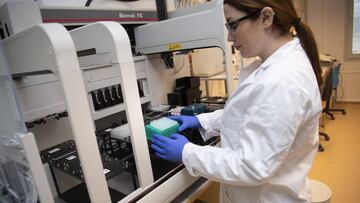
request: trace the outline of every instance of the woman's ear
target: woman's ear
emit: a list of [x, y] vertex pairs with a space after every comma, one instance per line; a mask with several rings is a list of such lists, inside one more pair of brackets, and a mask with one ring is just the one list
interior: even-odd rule
[[271, 7], [264, 7], [261, 12], [260, 17], [261, 20], [263, 24], [266, 28], [271, 27], [275, 13]]

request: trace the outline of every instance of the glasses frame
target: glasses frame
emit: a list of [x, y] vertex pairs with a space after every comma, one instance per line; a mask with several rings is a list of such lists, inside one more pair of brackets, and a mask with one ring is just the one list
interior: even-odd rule
[[235, 32], [237, 28], [237, 27], [240, 22], [250, 18], [260, 13], [261, 10], [258, 10], [254, 12], [237, 19], [231, 22], [229, 22], [225, 23], [225, 26], [229, 32]]

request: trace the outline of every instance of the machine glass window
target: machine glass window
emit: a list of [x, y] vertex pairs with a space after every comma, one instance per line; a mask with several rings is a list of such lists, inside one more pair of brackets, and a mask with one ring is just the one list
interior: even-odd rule
[[360, 0], [354, 0], [353, 5], [353, 13], [352, 38], [352, 54], [360, 54]]

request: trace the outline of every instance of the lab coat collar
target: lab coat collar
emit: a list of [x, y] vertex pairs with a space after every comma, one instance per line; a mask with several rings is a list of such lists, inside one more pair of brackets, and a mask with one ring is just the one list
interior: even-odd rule
[[[254, 73], [249, 76], [249, 80], [250, 78], [254, 79], [257, 74], [268, 67], [275, 62], [282, 60], [283, 57], [287, 57], [286, 56], [289, 52], [290, 51], [294, 49], [299, 45], [300, 45], [300, 41], [298, 37], [294, 37], [293, 40], [290, 41], [286, 43], [279, 48], [262, 63], [254, 72]], [[251, 79], [250, 81], [252, 81]]]
[[298, 45], [300, 44], [300, 41], [298, 37], [294, 37], [293, 40], [290, 41], [286, 43], [279, 48], [263, 62], [260, 66], [255, 72], [256, 75], [260, 69], [263, 69], [268, 67], [275, 62], [281, 60], [289, 51], [293, 49]]

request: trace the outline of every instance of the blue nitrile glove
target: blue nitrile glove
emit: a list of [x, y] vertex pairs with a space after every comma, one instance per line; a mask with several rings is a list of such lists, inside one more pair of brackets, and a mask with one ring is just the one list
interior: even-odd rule
[[156, 155], [161, 158], [170, 161], [180, 163], [178, 162], [182, 162], [182, 152], [185, 144], [189, 142], [187, 138], [184, 136], [180, 134], [171, 134], [170, 138], [163, 136], [154, 134], [152, 142], [151, 147], [155, 152]]
[[169, 116], [169, 118], [177, 121], [181, 124], [178, 130], [179, 132], [183, 132], [185, 129], [192, 128], [201, 128], [201, 125], [197, 117], [195, 116]]

